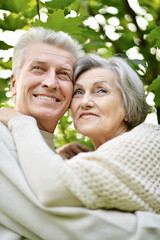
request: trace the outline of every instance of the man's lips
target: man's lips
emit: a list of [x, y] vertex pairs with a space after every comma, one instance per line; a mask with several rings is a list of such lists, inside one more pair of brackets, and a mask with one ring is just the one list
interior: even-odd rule
[[33, 96], [39, 99], [46, 100], [54, 102], [61, 102], [59, 101], [61, 100], [56, 97], [51, 96], [43, 95], [34, 94]]

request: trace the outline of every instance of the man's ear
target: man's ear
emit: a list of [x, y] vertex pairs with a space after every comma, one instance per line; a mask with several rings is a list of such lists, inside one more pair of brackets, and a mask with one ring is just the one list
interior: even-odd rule
[[16, 94], [16, 81], [14, 76], [12, 73], [11, 78], [11, 92], [12, 96], [15, 96]]

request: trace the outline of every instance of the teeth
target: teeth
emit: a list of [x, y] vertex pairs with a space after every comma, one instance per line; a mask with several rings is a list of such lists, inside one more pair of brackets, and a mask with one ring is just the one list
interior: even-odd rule
[[55, 101], [58, 102], [60, 100], [50, 97], [46, 96], [43, 96], [39, 95], [41, 96], [36, 96], [37, 98], [51, 101]]
[[85, 115], [81, 115], [84, 116], [96, 116], [93, 114], [83, 114]]

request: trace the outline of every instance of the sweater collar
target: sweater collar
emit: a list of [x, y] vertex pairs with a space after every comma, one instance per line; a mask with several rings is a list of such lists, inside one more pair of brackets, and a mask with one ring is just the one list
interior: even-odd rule
[[40, 130], [41, 133], [46, 142], [51, 149], [53, 149], [53, 140], [54, 134], [44, 131]]

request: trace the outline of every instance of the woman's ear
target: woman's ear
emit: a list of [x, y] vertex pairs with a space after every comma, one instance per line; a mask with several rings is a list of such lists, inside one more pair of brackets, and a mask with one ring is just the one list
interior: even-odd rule
[[128, 117], [125, 117], [124, 120], [126, 122], [128, 122]]
[[12, 73], [11, 78], [11, 92], [12, 96], [15, 96], [16, 94], [16, 81], [14, 76]]

